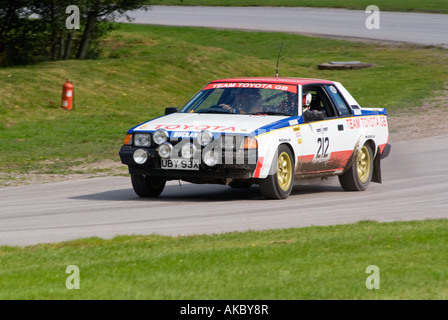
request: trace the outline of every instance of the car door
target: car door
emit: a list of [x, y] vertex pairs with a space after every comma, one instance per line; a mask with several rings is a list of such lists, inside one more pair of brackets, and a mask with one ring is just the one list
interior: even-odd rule
[[[303, 86], [303, 93], [311, 92], [312, 97], [312, 101], [309, 108], [316, 114], [322, 113], [322, 117], [312, 118], [308, 118], [302, 113], [305, 123], [302, 127], [302, 136], [303, 154], [299, 168], [299, 173], [304, 174], [321, 174], [330, 173], [343, 170], [350, 158], [353, 152], [353, 148], [347, 148], [350, 144], [345, 140], [352, 139], [346, 136], [351, 134], [346, 128], [346, 117], [351, 116], [351, 112], [347, 105], [345, 110], [343, 107], [343, 99], [340, 95], [335, 86], [328, 84], [321, 84], [317, 85]], [[338, 100], [338, 96], [342, 101]]]

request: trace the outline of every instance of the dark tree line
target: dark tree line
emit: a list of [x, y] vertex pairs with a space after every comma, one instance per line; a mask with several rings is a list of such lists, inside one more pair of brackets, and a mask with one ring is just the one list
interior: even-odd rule
[[[150, 1], [146, 0], [18, 0], [12, 1], [0, 0], [0, 66], [19, 65], [51, 60], [96, 58], [99, 54], [99, 39], [107, 33], [115, 28], [112, 22], [121, 17], [130, 18], [126, 15], [127, 11], [141, 8]], [[72, 15], [65, 10], [71, 5], [75, 5], [79, 10], [80, 29], [70, 29], [66, 28], [66, 22]]]

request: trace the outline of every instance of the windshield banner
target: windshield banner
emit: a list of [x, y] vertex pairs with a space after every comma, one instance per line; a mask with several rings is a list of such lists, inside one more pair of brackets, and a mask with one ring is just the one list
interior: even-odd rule
[[244, 83], [211, 83], [206, 86], [203, 90], [215, 89], [224, 88], [247, 88], [268, 89], [286, 91], [294, 93], [297, 93], [297, 86], [295, 85], [280, 84], [264, 83], [246, 83], [242, 82]]

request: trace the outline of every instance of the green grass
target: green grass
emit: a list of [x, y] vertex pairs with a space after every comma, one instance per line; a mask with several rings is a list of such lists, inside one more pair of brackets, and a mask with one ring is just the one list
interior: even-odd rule
[[[49, 62], [31, 66], [0, 69], [0, 165], [0, 172], [8, 174], [32, 172], [55, 174], [68, 172], [68, 167], [108, 159], [118, 160], [117, 153], [128, 129], [153, 117], [162, 115], [164, 108], [173, 106], [180, 107], [195, 93], [210, 80], [223, 77], [254, 76], [274, 76], [279, 45], [284, 42], [280, 66], [280, 76], [305, 77], [328, 79], [342, 82], [361, 104], [368, 107], [387, 107], [389, 112], [408, 109], [420, 105], [423, 99], [430, 96], [434, 91], [443, 90], [448, 81], [448, 56], [446, 50], [432, 47], [398, 46], [359, 43], [289, 34], [215, 30], [203, 28], [186, 28], [134, 25], [123, 25], [121, 29], [114, 32], [105, 40], [103, 58], [99, 60], [76, 60]], [[358, 60], [377, 64], [376, 68], [348, 71], [317, 70], [317, 64], [333, 60]], [[75, 83], [75, 110], [67, 111], [60, 108], [62, 85], [67, 77]]]
[[448, 13], [448, 2], [444, 0], [428, 0], [424, 1], [418, 0], [378, 0], [374, 1], [368, 0], [285, 0], [200, 0], [151, 0], [151, 4], [156, 5], [179, 5], [202, 6], [263, 6], [310, 7], [321, 7], [342, 8], [364, 10], [370, 5], [377, 5], [381, 10], [388, 11], [400, 11], [421, 12], [444, 13]]
[[[437, 299], [446, 300], [448, 296], [448, 220], [428, 220], [411, 222], [380, 223], [368, 221], [347, 225], [211, 235], [181, 237], [143, 236], [122, 236], [109, 240], [93, 238], [55, 244], [45, 244], [23, 248], [15, 247], [0, 247], [0, 299], [238, 299]], [[80, 273], [80, 290], [67, 290], [65, 284], [68, 276], [65, 272], [68, 265], [77, 265]], [[366, 289], [366, 268], [370, 265], [378, 266], [380, 273], [380, 289]]]

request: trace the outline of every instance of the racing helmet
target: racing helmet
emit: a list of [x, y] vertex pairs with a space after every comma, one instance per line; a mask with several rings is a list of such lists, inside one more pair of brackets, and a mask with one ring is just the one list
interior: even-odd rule
[[308, 107], [310, 106], [312, 99], [312, 95], [309, 91], [305, 91], [303, 94], [303, 108]]

